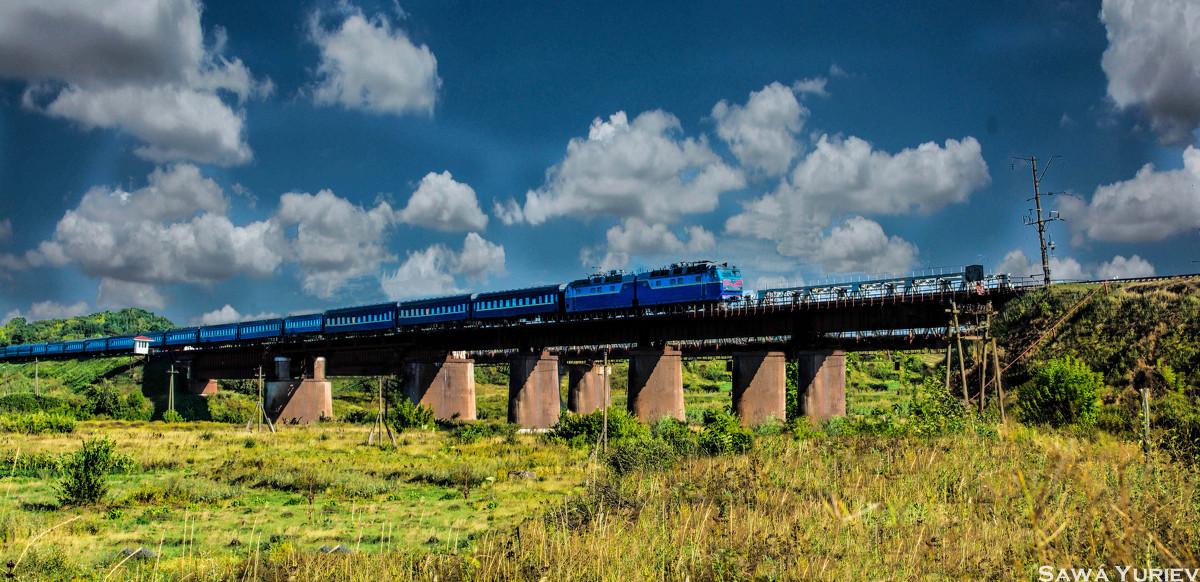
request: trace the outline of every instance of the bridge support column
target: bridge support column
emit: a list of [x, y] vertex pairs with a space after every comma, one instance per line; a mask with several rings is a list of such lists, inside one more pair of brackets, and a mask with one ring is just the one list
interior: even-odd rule
[[797, 382], [800, 413], [814, 422], [826, 420], [832, 417], [845, 415], [845, 381], [846, 375], [845, 352], [841, 350], [801, 351], [797, 358], [798, 377]]
[[557, 423], [560, 415], [561, 403], [558, 363], [558, 358], [543, 351], [539, 354], [522, 354], [510, 359], [508, 417], [508, 422], [531, 428], [547, 428]]
[[447, 357], [439, 362], [405, 362], [402, 383], [403, 394], [415, 405], [427, 405], [433, 408], [436, 417], [445, 420], [453, 419], [476, 420], [474, 368], [474, 360], [464, 358], [465, 354], [453, 352]]
[[290, 379], [290, 358], [276, 358], [276, 381], [265, 382], [264, 407], [274, 423], [285, 423], [292, 422], [302, 424], [314, 423], [324, 418], [332, 418], [331, 383], [325, 379], [325, 358], [317, 357], [313, 364], [313, 377], [305, 379]]
[[192, 363], [188, 362], [186, 371], [187, 373], [187, 391], [193, 394], [212, 394], [219, 391], [219, 386], [216, 379], [197, 378], [193, 373]]
[[668, 346], [657, 349], [647, 349], [631, 350], [629, 354], [629, 369], [627, 410], [645, 422], [650, 423], [667, 416], [681, 420], [685, 420], [682, 378], [681, 356], [679, 350]]
[[587, 414], [606, 406], [611, 405], [611, 396], [606, 389], [605, 377], [607, 372], [602, 364], [588, 363], [586, 364], [569, 364], [568, 403], [568, 410], [578, 414]]
[[784, 352], [772, 351], [768, 352], [754, 352], [734, 353], [732, 357], [732, 411], [739, 416], [744, 425], [756, 425], [772, 420], [784, 421], [786, 414], [786, 361]]

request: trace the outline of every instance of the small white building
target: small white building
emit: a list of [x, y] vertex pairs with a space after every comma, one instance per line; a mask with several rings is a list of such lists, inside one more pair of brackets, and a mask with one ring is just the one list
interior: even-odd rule
[[133, 350], [135, 354], [144, 355], [149, 354], [150, 348], [150, 344], [153, 340], [151, 338], [143, 336], [138, 336], [133, 338], [134, 348]]

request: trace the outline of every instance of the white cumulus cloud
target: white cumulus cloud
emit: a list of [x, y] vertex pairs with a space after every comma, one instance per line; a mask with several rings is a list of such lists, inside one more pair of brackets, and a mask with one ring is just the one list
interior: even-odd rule
[[[1044, 278], [1041, 262], [1033, 263], [1022, 249], [1015, 249], [1008, 252], [1004, 257], [994, 268], [994, 272], [1011, 274], [1014, 278], [1030, 278], [1039, 282]], [[1075, 259], [1071, 257], [1059, 257], [1051, 256], [1048, 261], [1053, 281], [1069, 281], [1088, 280], [1092, 278], [1091, 274]]]
[[637, 217], [654, 222], [673, 223], [680, 215], [709, 212], [716, 208], [720, 193], [744, 187], [745, 180], [742, 171], [725, 164], [709, 147], [705, 141], [692, 138], [677, 139], [673, 136], [680, 131], [680, 123], [672, 114], [657, 110], [640, 114], [631, 123], [624, 112], [617, 112], [606, 121], [597, 118], [593, 121], [587, 139], [575, 138], [569, 141], [566, 158], [547, 172], [547, 181], [541, 188], [527, 192], [523, 208], [513, 202], [497, 205], [497, 215], [508, 224], [522, 219], [535, 226], [559, 215], [585, 219], [599, 214], [620, 217]]
[[254, 79], [241, 60], [220, 55], [225, 37], [223, 29], [216, 28], [217, 46], [205, 48], [200, 20], [201, 4], [194, 0], [66, 0], [58, 2], [16, 0], [0, 3], [0, 76], [29, 81], [21, 101], [28, 108], [50, 115], [80, 122], [85, 127], [114, 129], [128, 133], [144, 143], [134, 152], [154, 162], [185, 160], [227, 166], [247, 163], [254, 155], [244, 139], [244, 118], [219, 96], [224, 92], [236, 96], [238, 102], [271, 93], [271, 81]]
[[345, 19], [330, 30], [323, 26], [321, 12], [314, 13], [310, 21], [310, 38], [320, 49], [321, 59], [317, 69], [318, 80], [314, 93], [315, 102], [324, 105], [340, 105], [349, 109], [358, 109], [381, 113], [403, 114], [412, 112], [432, 114], [441, 80], [437, 74], [437, 61], [431, 50], [425, 45], [417, 46], [400, 29], [394, 29], [386, 16], [378, 14], [368, 19], [358, 8], [344, 7]]
[[23, 317], [29, 322], [51, 319], [63, 319], [88, 314], [90, 309], [87, 303], [82, 301], [71, 304], [64, 304], [48, 300], [46, 301], [33, 303], [29, 311], [24, 313], [19, 310], [14, 310], [5, 314], [3, 324], [16, 317]]
[[202, 282], [227, 279], [236, 275], [267, 276], [274, 272], [281, 260], [269, 240], [273, 229], [264, 221], [236, 227], [225, 214], [227, 203], [215, 181], [202, 177], [195, 166], [181, 164], [166, 170], [157, 169], [150, 175], [148, 186], [131, 192], [97, 186], [87, 192], [77, 207], [67, 211], [57, 225], [52, 240], [41, 243], [30, 263], [77, 264], [85, 274], [129, 282], [150, 283]]
[[99, 283], [96, 305], [98, 309], [119, 309], [135, 307], [153, 311], [161, 310], [167, 306], [167, 300], [156, 285], [129, 281], [122, 281], [105, 277]]
[[389, 300], [398, 300], [406, 298], [435, 296], [461, 292], [455, 276], [460, 274], [470, 281], [486, 282], [490, 275], [505, 276], [505, 255], [503, 247], [487, 241], [476, 233], [470, 233], [465, 237], [462, 252], [456, 252], [444, 245], [436, 244], [421, 250], [409, 252], [405, 262], [395, 271], [382, 277], [381, 288]]
[[776, 82], [756, 92], [752, 92], [746, 105], [729, 104], [723, 100], [717, 103], [712, 110], [712, 117], [716, 121], [718, 136], [728, 144], [731, 151], [745, 167], [760, 170], [770, 176], [782, 174], [790, 168], [793, 160], [799, 155], [801, 146], [796, 136], [801, 130], [810, 112], [797, 99], [793, 89]]
[[466, 230], [482, 230], [486, 227], [488, 219], [479, 206], [475, 191], [468, 185], [454, 180], [448, 171], [440, 174], [430, 172], [424, 177], [404, 208], [398, 212], [399, 221], [445, 231]]
[[369, 211], [327, 190], [323, 190], [314, 195], [303, 193], [287, 193], [281, 196], [278, 208], [270, 221], [285, 231], [295, 227], [296, 236], [287, 240], [290, 252], [286, 255], [299, 265], [303, 274], [304, 291], [323, 297], [332, 296], [347, 280], [377, 271], [381, 263], [395, 258], [387, 249], [383, 242], [384, 231], [394, 222], [394, 214], [387, 202], [381, 202]]
[[715, 235], [700, 226], [688, 226], [683, 229], [684, 237], [663, 223], [648, 224], [636, 217], [625, 219], [618, 225], [611, 227], [606, 234], [607, 246], [585, 247], [580, 254], [581, 261], [585, 266], [606, 269], [624, 268], [629, 264], [631, 257], [636, 255], [658, 257], [690, 255], [713, 250], [716, 246]]
[[897, 236], [887, 236], [879, 224], [861, 216], [855, 216], [833, 227], [828, 235], [820, 239], [816, 247], [807, 254], [808, 260], [821, 264], [823, 271], [829, 273], [842, 272], [895, 273], [908, 270], [914, 262], [918, 250], [916, 246]]
[[[827, 272], [844, 270], [893, 271], [909, 267], [915, 255], [916, 247], [896, 237], [885, 236], [880, 225], [862, 215], [889, 215], [932, 212], [949, 204], [966, 201], [970, 194], [991, 181], [977, 139], [947, 140], [943, 147], [931, 142], [893, 154], [877, 150], [860, 138], [835, 139], [822, 135], [813, 151], [797, 164], [789, 176], [775, 191], [745, 203], [742, 212], [726, 220], [726, 231], [731, 234], [774, 241], [778, 253], [820, 263]], [[873, 260], [866, 253], [865, 248], [881, 254]], [[838, 247], [834, 241], [853, 243], [846, 248]]]
[[1195, 141], [1192, 133], [1200, 124], [1200, 4], [1190, 0], [1103, 0], [1100, 16], [1106, 27], [1109, 44], [1103, 55], [1101, 64], [1108, 78], [1108, 94], [1119, 107], [1140, 107], [1148, 116], [1164, 143], [1183, 145]]
[[1128, 258], [1117, 255], [1110, 261], [1101, 264], [1097, 269], [1096, 274], [1099, 279], [1112, 279], [1146, 277], [1151, 277], [1155, 275], [1155, 270], [1152, 264], [1135, 254]]
[[279, 317], [277, 313], [263, 312], [255, 315], [243, 314], [229, 304], [225, 304], [222, 308], [204, 313], [198, 317], [192, 319], [192, 324], [201, 326], [212, 325], [217, 325], [230, 323], [251, 321], [275, 318]]
[[1085, 234], [1094, 240], [1129, 242], [1160, 241], [1196, 227], [1200, 222], [1200, 149], [1190, 146], [1183, 152], [1183, 169], [1158, 172], [1152, 164], [1144, 165], [1132, 179], [1098, 187], [1088, 203], [1072, 198], [1063, 198], [1058, 205], [1062, 215], [1076, 235]]

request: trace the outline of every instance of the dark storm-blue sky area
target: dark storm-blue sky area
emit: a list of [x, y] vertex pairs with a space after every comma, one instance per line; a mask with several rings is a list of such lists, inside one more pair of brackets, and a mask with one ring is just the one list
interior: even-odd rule
[[1028, 164], [1015, 158], [1055, 156], [1041, 186], [1065, 221], [1052, 223], [1054, 278], [1084, 279], [1191, 272], [1200, 254], [1196, 128], [1200, 120], [1199, 8], [1185, 2], [1154, 0], [1041, 3], [711, 3], [333, 2], [302, 3], [159, 0], [141, 3], [17, 0], [0, 8], [0, 314], [35, 319], [125, 307], [145, 307], [181, 322], [203, 323], [408, 298], [568, 281], [600, 268], [635, 270], [683, 260], [712, 259], [741, 265], [751, 289], [856, 273], [889, 273], [981, 263], [990, 271], [1025, 275], [1041, 271], [1036, 231], [1023, 225], [1033, 187]]

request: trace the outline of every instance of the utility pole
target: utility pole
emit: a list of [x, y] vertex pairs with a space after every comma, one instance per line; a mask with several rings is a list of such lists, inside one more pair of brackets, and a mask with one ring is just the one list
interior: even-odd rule
[[[1015, 158], [1026, 162], [1031, 166], [1034, 190], [1034, 197], [1029, 200], [1035, 201], [1036, 217], [1032, 213], [1024, 217], [1025, 226], [1036, 225], [1039, 237], [1044, 285], [1048, 286], [1051, 282], [1051, 276], [1048, 261], [1048, 250], [1053, 250], [1053, 242], [1047, 243], [1045, 228], [1046, 223], [1060, 219], [1058, 211], [1049, 211], [1044, 215], [1040, 199], [1042, 194], [1040, 190], [1040, 182], [1046, 171], [1055, 158], [1061, 158], [1062, 156], [1056, 155], [1051, 157], [1043, 169], [1041, 175], [1038, 174], [1035, 157], [1025, 158]], [[1045, 196], [1052, 196], [1054, 192], [1046, 192]]]
[[175, 369], [173, 360], [168, 372], [169, 376], [169, 389], [167, 411], [175, 411], [174, 393], [175, 381], [175, 375], [178, 373]]

